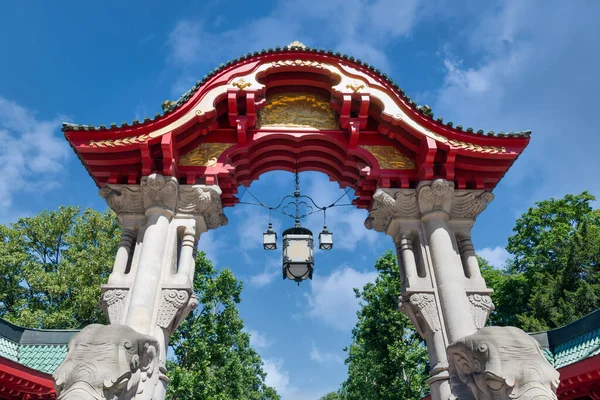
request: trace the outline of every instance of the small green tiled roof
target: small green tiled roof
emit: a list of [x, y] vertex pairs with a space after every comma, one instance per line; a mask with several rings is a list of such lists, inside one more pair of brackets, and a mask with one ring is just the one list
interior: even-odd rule
[[19, 344], [11, 340], [1, 337], [0, 338], [0, 356], [18, 362], [18, 350]]
[[21, 364], [36, 370], [50, 374], [59, 366], [66, 356], [67, 352], [67, 345], [21, 345], [19, 351], [19, 357], [18, 362]]
[[559, 345], [554, 350], [554, 364], [555, 368], [559, 368], [589, 357], [600, 354], [600, 328], [581, 336], [575, 338]]
[[25, 366], [51, 375], [64, 359], [67, 353], [68, 343], [72, 335], [76, 333], [76, 330], [40, 330], [23, 328], [12, 324], [7, 321], [0, 319], [0, 356], [9, 359]]
[[565, 326], [550, 331], [531, 334], [540, 344], [547, 359], [554, 367], [558, 369], [577, 362], [600, 354], [600, 309], [599, 309]]

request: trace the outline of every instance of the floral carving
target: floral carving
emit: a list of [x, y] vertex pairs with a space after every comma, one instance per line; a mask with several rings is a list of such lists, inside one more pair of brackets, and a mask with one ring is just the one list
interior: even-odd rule
[[124, 321], [122, 321], [125, 299], [128, 293], [128, 289], [108, 289], [103, 293], [102, 298], [102, 305], [105, 312], [111, 324], [120, 324]]
[[157, 321], [157, 325], [165, 329], [170, 327], [178, 312], [187, 304], [190, 297], [187, 290], [167, 289], [163, 289], [161, 302], [158, 310]]
[[209, 229], [214, 229], [225, 225], [229, 222], [227, 218], [223, 213], [221, 199], [221, 189], [217, 186], [210, 186], [195, 185], [191, 186], [180, 186], [178, 212], [189, 214], [200, 215], [204, 217], [206, 224]]
[[468, 295], [468, 298], [472, 306], [471, 310], [473, 315], [474, 322], [477, 329], [482, 329], [485, 325], [490, 314], [495, 308], [495, 307], [490, 296], [476, 293]]

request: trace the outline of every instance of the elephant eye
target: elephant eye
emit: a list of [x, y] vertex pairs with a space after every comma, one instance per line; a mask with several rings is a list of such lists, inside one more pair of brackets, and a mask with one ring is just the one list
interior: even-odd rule
[[485, 382], [488, 387], [493, 390], [499, 390], [504, 386], [504, 382], [501, 380], [496, 379], [492, 378], [488, 378]]

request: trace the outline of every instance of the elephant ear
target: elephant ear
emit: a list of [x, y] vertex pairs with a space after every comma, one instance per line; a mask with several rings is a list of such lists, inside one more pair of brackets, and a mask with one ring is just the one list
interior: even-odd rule
[[458, 342], [448, 346], [447, 351], [449, 362], [449, 372], [453, 395], [460, 400], [476, 400], [467, 384], [472, 378], [475, 369], [474, 362], [464, 342]]

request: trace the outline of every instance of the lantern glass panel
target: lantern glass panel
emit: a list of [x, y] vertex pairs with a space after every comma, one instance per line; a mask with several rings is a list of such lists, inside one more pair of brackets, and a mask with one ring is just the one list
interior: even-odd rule
[[285, 230], [283, 236], [283, 277], [289, 279], [299, 282], [308, 278], [312, 279], [312, 273], [314, 264], [313, 247], [313, 241], [312, 232], [305, 228], [299, 227], [296, 227]]
[[319, 248], [322, 250], [331, 250], [333, 246], [333, 234], [327, 230], [323, 230], [319, 235]]
[[264, 233], [263, 234], [263, 246], [265, 250], [275, 250], [277, 247], [277, 233], [271, 230]]

